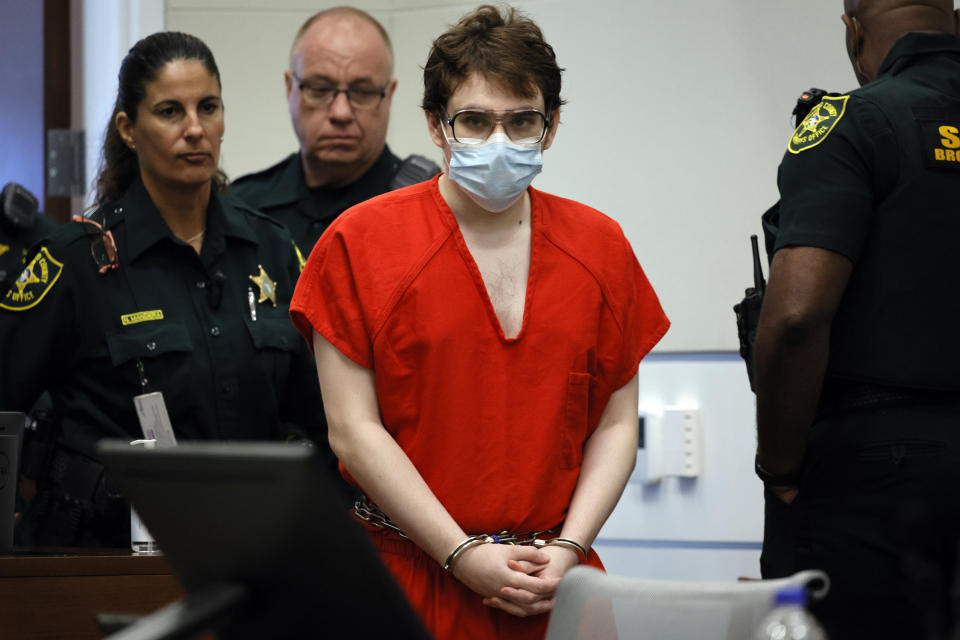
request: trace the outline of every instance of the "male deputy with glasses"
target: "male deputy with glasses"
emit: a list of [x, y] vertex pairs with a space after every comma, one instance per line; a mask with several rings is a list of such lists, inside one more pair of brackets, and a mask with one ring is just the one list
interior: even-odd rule
[[285, 73], [286, 90], [293, 126], [300, 143], [300, 150], [270, 168], [237, 179], [230, 191], [287, 226], [301, 249], [308, 253], [327, 226], [345, 209], [389, 190], [428, 179], [439, 172], [439, 167], [425, 158], [413, 155], [403, 162], [385, 145], [390, 107], [397, 82], [393, 75], [393, 55], [390, 40], [381, 23], [365, 12], [348, 6], [320, 11], [305, 22], [296, 35], [291, 51], [290, 67]]

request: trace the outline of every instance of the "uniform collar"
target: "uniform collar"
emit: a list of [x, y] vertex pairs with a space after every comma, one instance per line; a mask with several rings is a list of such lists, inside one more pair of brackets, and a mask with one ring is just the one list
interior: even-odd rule
[[[108, 205], [106, 210], [107, 226], [111, 229], [118, 221], [112, 217], [121, 217], [126, 221], [124, 238], [127, 245], [126, 249], [129, 260], [134, 261], [149, 248], [164, 240], [174, 241], [175, 237], [154, 204], [141, 180], [138, 178], [115, 205]], [[219, 254], [225, 247], [225, 237], [234, 237], [258, 244], [259, 240], [244, 216], [235, 214], [224, 203], [221, 197], [214, 191], [211, 196], [207, 211], [207, 227], [204, 241], [205, 245], [209, 244], [215, 253]]]
[[[309, 193], [326, 192], [347, 195], [359, 191], [365, 192], [371, 188], [367, 185], [384, 184], [389, 184], [399, 168], [399, 163], [386, 144], [381, 153], [370, 168], [354, 182], [342, 187], [316, 187], [310, 188], [306, 186], [301, 162], [296, 162], [298, 173], [300, 191]], [[369, 199], [369, 195], [362, 198], [362, 200]], [[377, 195], [383, 191], [378, 190]]]
[[[299, 151], [287, 157], [280, 165], [264, 195], [260, 206], [265, 209], [274, 207], [291, 205], [300, 201], [308, 201], [314, 191], [324, 191], [323, 187], [311, 189], [306, 186], [302, 163]], [[368, 171], [355, 182], [342, 188], [326, 190], [345, 195], [352, 195], [355, 190], [368, 191], [368, 184], [389, 184], [399, 168], [399, 160], [391, 152], [387, 144], [380, 155]], [[374, 193], [362, 197], [358, 202], [383, 192], [381, 188]]]
[[393, 178], [400, 168], [400, 160], [393, 155], [387, 145], [367, 172], [354, 182], [345, 186], [332, 188], [322, 187], [307, 188], [304, 182], [302, 188], [310, 199], [319, 198], [328, 203], [332, 204], [336, 214], [347, 208], [388, 191]]
[[908, 58], [915, 56], [939, 53], [960, 54], [960, 38], [950, 34], [908, 33], [897, 40], [878, 70], [878, 77], [889, 74], [895, 74], [908, 62]]
[[[361, 178], [347, 188], [355, 185], [374, 184], [384, 184], [389, 185], [399, 169], [399, 160], [392, 153], [388, 145], [385, 144], [381, 153], [375, 162], [371, 167]], [[371, 196], [367, 196], [362, 199], [367, 199]]]

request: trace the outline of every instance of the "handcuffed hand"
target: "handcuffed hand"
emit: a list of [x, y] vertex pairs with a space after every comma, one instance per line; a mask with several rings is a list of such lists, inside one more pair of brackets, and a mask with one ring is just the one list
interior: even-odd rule
[[576, 551], [559, 545], [542, 547], [542, 552], [549, 556], [549, 562], [545, 564], [530, 564], [523, 561], [508, 560], [508, 567], [545, 581], [546, 590], [532, 591], [524, 588], [504, 585], [497, 596], [484, 598], [484, 604], [521, 617], [546, 613], [552, 610], [557, 588], [564, 574], [571, 568], [579, 563], [579, 557]]
[[[552, 608], [553, 596], [560, 578], [550, 572], [540, 576], [559, 555], [556, 550], [539, 549], [534, 546], [494, 544], [490, 543], [472, 547], [464, 552], [453, 567], [453, 575], [475, 592], [484, 597], [484, 604], [521, 617], [547, 612]], [[505, 596], [505, 591], [517, 597], [516, 601]]]

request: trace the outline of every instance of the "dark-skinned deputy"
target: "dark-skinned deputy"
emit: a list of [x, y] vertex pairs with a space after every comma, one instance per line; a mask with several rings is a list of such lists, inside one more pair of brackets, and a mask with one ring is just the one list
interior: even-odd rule
[[757, 331], [755, 350], [758, 434], [757, 472], [765, 482], [766, 512], [761, 566], [763, 578], [777, 578], [809, 567], [826, 571], [832, 581], [828, 596], [811, 607], [832, 638], [942, 638], [951, 625], [950, 589], [955, 580], [960, 508], [954, 488], [960, 481], [960, 342], [955, 323], [960, 304], [954, 285], [960, 266], [954, 240], [960, 232], [956, 198], [960, 177], [960, 43], [952, 0], [848, 0], [843, 4], [847, 51], [861, 87], [847, 94], [826, 97], [805, 116], [790, 140], [779, 169], [780, 214], [768, 284]]

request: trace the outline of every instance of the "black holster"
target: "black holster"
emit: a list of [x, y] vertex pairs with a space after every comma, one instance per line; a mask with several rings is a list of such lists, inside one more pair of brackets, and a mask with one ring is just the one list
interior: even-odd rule
[[95, 460], [57, 444], [51, 448], [46, 472], [35, 478], [37, 485], [37, 493], [27, 506], [17, 523], [15, 531], [15, 544], [23, 546], [90, 547], [115, 548], [130, 546], [129, 507], [120, 494], [109, 486], [103, 465]]

